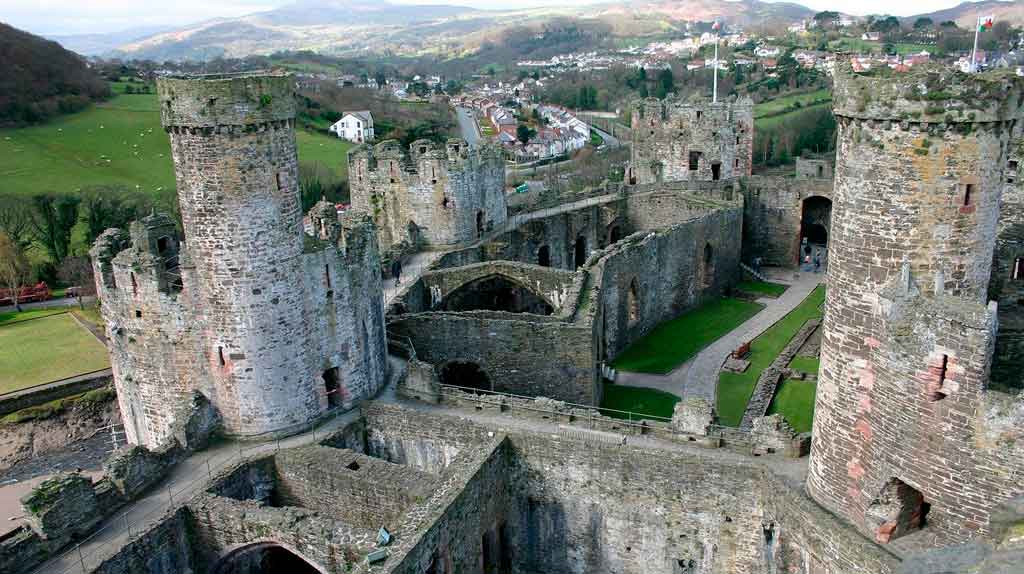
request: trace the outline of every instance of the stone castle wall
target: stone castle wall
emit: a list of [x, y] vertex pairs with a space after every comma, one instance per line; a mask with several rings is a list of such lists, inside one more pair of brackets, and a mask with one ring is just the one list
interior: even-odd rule
[[427, 139], [411, 143], [408, 151], [401, 149], [397, 141], [389, 140], [372, 146], [364, 145], [349, 152], [349, 176], [353, 208], [371, 214], [379, 229], [380, 244], [385, 251], [403, 242], [407, 245], [453, 245], [478, 239], [487, 229], [503, 224], [506, 218], [504, 162], [500, 150], [488, 147], [473, 150], [464, 140], [451, 139], [443, 149]]
[[1020, 490], [1021, 463], [1010, 443], [1015, 433], [990, 408], [999, 393], [986, 389], [995, 329], [994, 309], [985, 307], [1012, 123], [1021, 119], [1020, 96], [1024, 81], [1002, 74], [969, 76], [926, 67], [900, 77], [859, 77], [844, 69], [837, 73], [834, 103], [839, 126], [838, 149], [821, 360], [817, 391], [808, 490], [820, 504], [853, 522], [866, 533], [884, 542], [922, 524], [934, 543], [957, 541], [986, 530], [990, 509]]
[[799, 178], [754, 175], [743, 182], [744, 207], [743, 228], [743, 255], [748, 261], [755, 257], [761, 257], [763, 265], [790, 267], [796, 265], [800, 254], [801, 236], [801, 224], [804, 202], [810, 198], [817, 197], [832, 200], [833, 179]]
[[[386, 367], [378, 252], [372, 224], [367, 223], [336, 234], [337, 242], [314, 240], [303, 233], [298, 190], [292, 78], [284, 75], [245, 75], [162, 79], [158, 86], [162, 117], [171, 139], [186, 242], [179, 240], [172, 220], [155, 215], [133, 225], [130, 240], [115, 230], [102, 235], [93, 251], [98, 288], [111, 345], [112, 367], [129, 441], [153, 447], [167, 440], [175, 407], [197, 390], [208, 398], [222, 418], [226, 434], [245, 437], [285, 434], [300, 429], [335, 404], [346, 404], [376, 391], [385, 379]], [[340, 389], [335, 402], [327, 396], [326, 371]]]
[[637, 104], [632, 113], [632, 127], [633, 141], [630, 161], [626, 169], [626, 183], [631, 184], [643, 184], [663, 182], [730, 180], [750, 175], [752, 167], [753, 139], [753, 102], [747, 98], [736, 101], [714, 103], [706, 102], [685, 102], [672, 96], [664, 100], [649, 97]]

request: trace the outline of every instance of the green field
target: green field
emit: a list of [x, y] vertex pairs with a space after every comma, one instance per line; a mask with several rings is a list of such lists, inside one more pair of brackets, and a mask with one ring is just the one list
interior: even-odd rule
[[737, 290], [757, 295], [763, 295], [769, 297], [776, 298], [786, 291], [788, 286], [776, 283], [760, 281], [742, 281], [735, 286]]
[[[616, 418], [629, 419], [630, 415], [616, 411], [626, 411], [630, 413], [667, 418], [671, 418], [675, 405], [681, 399], [675, 395], [655, 389], [617, 385], [613, 384], [605, 384], [601, 404], [601, 414]], [[614, 409], [609, 411], [604, 409]]]
[[755, 119], [755, 130], [769, 130], [785, 124], [791, 121], [794, 115], [809, 110], [828, 107], [831, 107], [831, 101], [826, 101], [820, 103], [808, 105], [788, 112], [776, 115], [758, 118]]
[[784, 380], [779, 384], [772, 402], [767, 412], [769, 414], [781, 413], [795, 431], [799, 433], [810, 431], [812, 424], [815, 399], [816, 384], [812, 382], [795, 380]]
[[808, 319], [821, 317], [822, 313], [821, 306], [824, 301], [824, 286], [818, 286], [798, 306], [751, 342], [750, 365], [744, 373], [723, 372], [719, 373], [718, 398], [718, 413], [722, 425], [737, 426], [740, 422], [751, 394], [762, 371], [770, 365], [801, 327]]
[[77, 324], [70, 314], [64, 313], [0, 326], [0, 394], [23, 388], [109, 367], [109, 360], [106, 348], [89, 332]]
[[787, 112], [791, 110], [798, 102], [801, 107], [805, 107], [811, 105], [818, 105], [831, 102], [831, 90], [823, 88], [815, 91], [806, 93], [789, 95], [762, 102], [755, 105], [754, 113], [755, 119], [763, 118]]
[[13, 323], [46, 316], [63, 313], [67, 312], [68, 308], [51, 308], [49, 309], [38, 309], [19, 312], [11, 311], [0, 312], [0, 326]]
[[705, 304], [677, 318], [663, 323], [618, 355], [611, 364], [616, 370], [662, 374], [670, 372], [705, 347], [732, 330], [764, 308], [757, 303], [731, 298], [723, 298]]
[[[0, 130], [0, 175], [4, 182], [3, 191], [26, 194], [46, 192], [73, 192], [89, 186], [118, 185], [148, 193], [174, 189], [175, 185], [168, 137], [160, 126], [156, 94], [132, 95], [123, 94], [123, 85], [115, 84], [113, 89], [121, 95], [79, 113], [61, 117], [46, 124], [15, 129]], [[337, 178], [344, 178], [347, 165], [346, 153], [352, 144], [332, 136], [300, 130], [296, 133], [299, 156], [301, 162], [317, 162], [330, 169]]]
[[880, 53], [882, 49], [882, 43], [875, 41], [867, 41], [859, 38], [845, 37], [829, 42], [829, 49], [835, 51], [845, 51], [868, 54], [869, 53]]

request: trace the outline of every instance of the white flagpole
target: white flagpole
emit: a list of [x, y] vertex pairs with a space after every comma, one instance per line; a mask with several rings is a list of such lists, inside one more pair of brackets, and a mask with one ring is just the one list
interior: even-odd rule
[[977, 71], [976, 56], [977, 49], [979, 36], [980, 33], [981, 23], [983, 17], [979, 17], [976, 23], [975, 31], [975, 35], [973, 47], [971, 60], [970, 71], [973, 73]]
[[719, 34], [716, 29], [715, 42], [714, 71], [713, 90], [713, 103], [717, 103], [717, 79], [719, 63], [718, 60], [718, 52]]

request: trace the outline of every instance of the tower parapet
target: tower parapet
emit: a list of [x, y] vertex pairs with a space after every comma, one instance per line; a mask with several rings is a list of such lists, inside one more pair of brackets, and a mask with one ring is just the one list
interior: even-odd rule
[[[834, 105], [839, 131], [822, 347], [808, 488], [814, 498], [882, 543], [924, 526], [937, 544], [964, 539], [985, 530], [991, 508], [1024, 489], [1013, 477], [1024, 471], [1020, 449], [991, 441], [993, 422], [986, 414], [993, 395], [987, 387], [995, 334], [995, 309], [986, 302], [1011, 127], [1024, 116], [1019, 96], [1024, 80], [1003, 74], [964, 75], [928, 67], [906, 75], [857, 76], [842, 66], [836, 73]], [[996, 98], [992, 86], [1005, 90]]]
[[488, 229], [503, 224], [506, 218], [504, 161], [500, 149], [487, 145], [472, 150], [464, 140], [452, 138], [442, 147], [429, 140], [416, 140], [406, 150], [395, 140], [384, 141], [373, 146], [363, 145], [349, 152], [349, 176], [353, 208], [371, 214], [378, 227], [382, 249], [387, 249], [402, 243], [409, 244], [452, 245], [477, 239]]
[[375, 392], [386, 378], [385, 345], [377, 243], [364, 241], [357, 253], [346, 256], [335, 211], [331, 222], [320, 208], [322, 242], [304, 235], [299, 194], [292, 77], [282, 74], [240, 74], [158, 79], [157, 88], [164, 128], [170, 136], [185, 242], [179, 241], [173, 219], [154, 215], [132, 224], [130, 244], [122, 232], [108, 231], [101, 236], [92, 252], [110, 342], [114, 377], [129, 442], [154, 447], [170, 439], [175, 404], [202, 392], [219, 413], [226, 434], [242, 437], [280, 436], [303, 428], [333, 406], [344, 406]]
[[633, 140], [631, 160], [626, 169], [626, 182], [630, 184], [643, 184], [665, 182], [730, 180], [750, 175], [752, 168], [753, 138], [753, 102], [748, 98], [715, 103], [699, 100], [684, 100], [671, 95], [665, 99], [647, 98], [636, 103], [632, 113], [632, 126]]

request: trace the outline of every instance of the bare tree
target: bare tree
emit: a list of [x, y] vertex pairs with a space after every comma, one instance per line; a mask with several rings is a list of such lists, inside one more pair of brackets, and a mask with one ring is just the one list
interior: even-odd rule
[[16, 310], [20, 312], [21, 308], [18, 298], [21, 287], [29, 282], [31, 275], [31, 267], [21, 247], [4, 233], [0, 231], [0, 286], [8, 290], [12, 297]]

